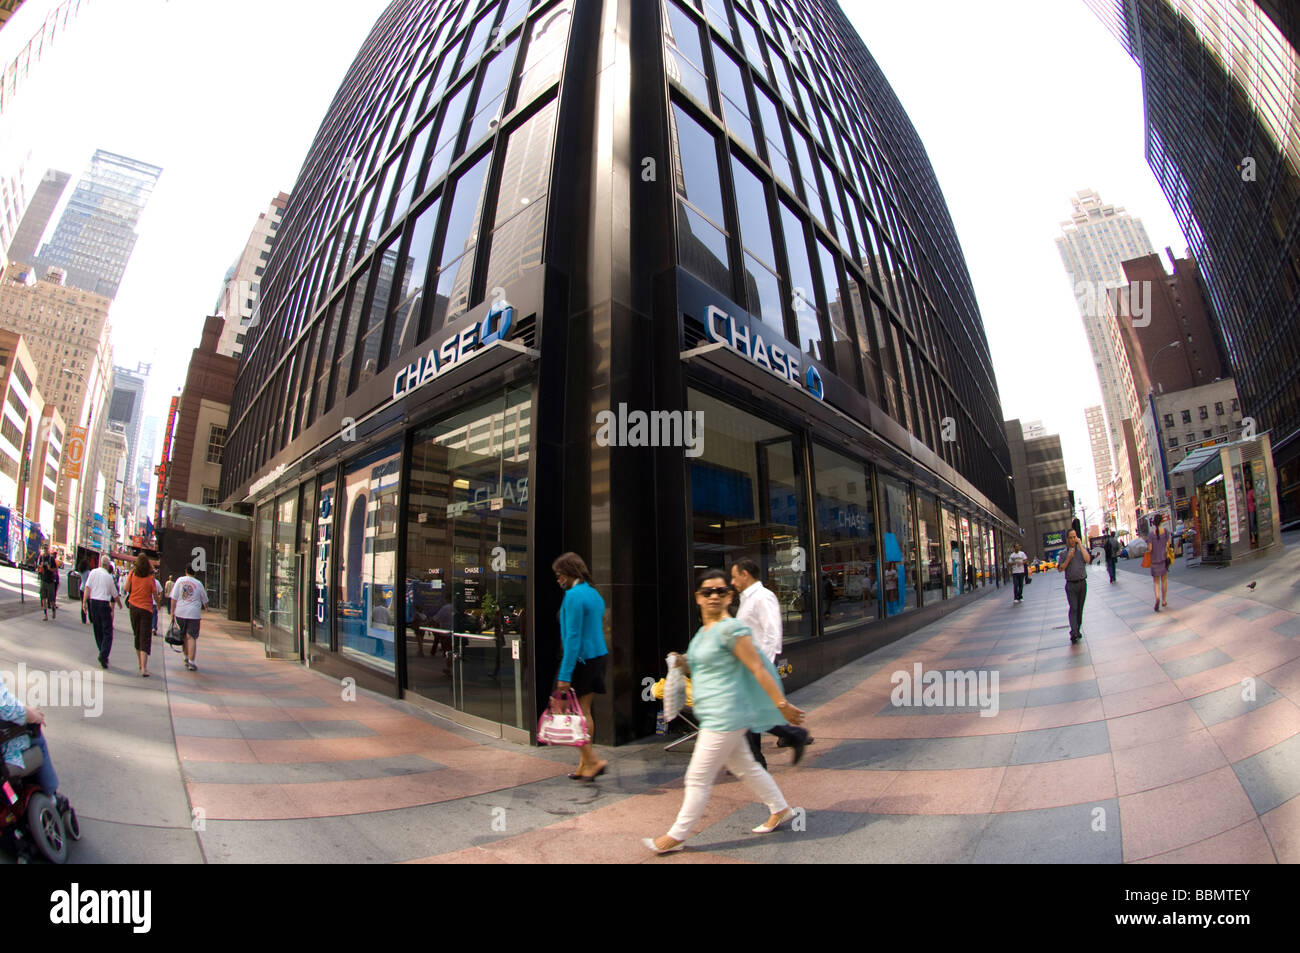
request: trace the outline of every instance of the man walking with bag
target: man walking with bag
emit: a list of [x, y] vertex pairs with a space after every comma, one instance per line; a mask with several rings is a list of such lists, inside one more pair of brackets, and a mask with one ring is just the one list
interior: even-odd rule
[[187, 573], [177, 579], [168, 595], [170, 602], [170, 614], [184, 637], [183, 647], [185, 666], [188, 671], [198, 671], [195, 662], [202, 610], [209, 604], [205, 588], [196, 578]]
[[[735, 618], [751, 630], [755, 649], [774, 663], [782, 648], [782, 627], [780, 607], [776, 596], [759, 581], [760, 569], [754, 559], [742, 558], [731, 566], [731, 581], [741, 598]], [[768, 733], [778, 737], [778, 747], [794, 746], [793, 764], [798, 764], [803, 755], [804, 748], [813, 741], [806, 729], [794, 725], [785, 724], [775, 726]], [[766, 762], [761, 752], [761, 735], [752, 731], [747, 736], [757, 764], [766, 769]]]
[[1027, 555], [1018, 545], [1008, 557], [1008, 563], [1011, 569], [1013, 584], [1013, 604], [1023, 602], [1023, 596], [1024, 582], [1026, 578], [1026, 571]]
[[1077, 532], [1072, 528], [1067, 535], [1065, 556], [1058, 562], [1057, 571], [1066, 573], [1066, 591], [1069, 608], [1070, 641], [1072, 645], [1082, 639], [1081, 625], [1083, 608], [1086, 597], [1086, 566], [1091, 560], [1091, 556], [1085, 546], [1081, 545]]

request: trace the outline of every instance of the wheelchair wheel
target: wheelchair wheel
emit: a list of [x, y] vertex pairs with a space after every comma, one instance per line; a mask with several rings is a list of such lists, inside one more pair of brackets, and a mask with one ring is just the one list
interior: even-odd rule
[[65, 830], [54, 801], [43, 792], [36, 792], [28, 802], [27, 814], [29, 837], [43, 856], [52, 863], [61, 864], [66, 861], [68, 851]]

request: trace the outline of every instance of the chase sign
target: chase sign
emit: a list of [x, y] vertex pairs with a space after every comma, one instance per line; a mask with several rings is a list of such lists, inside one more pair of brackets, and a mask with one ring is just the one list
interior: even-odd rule
[[767, 344], [756, 323], [747, 327], [716, 305], [709, 305], [706, 309], [704, 324], [710, 340], [724, 345], [759, 366], [794, 386], [804, 390], [819, 400], [824, 398], [824, 385], [819, 371], [811, 364], [801, 372], [800, 355], [789, 353], [781, 343]]
[[397, 372], [394, 378], [392, 396], [395, 400], [438, 378], [454, 367], [476, 356], [492, 343], [507, 340], [515, 312], [512, 306], [502, 301], [494, 303], [483, 320], [447, 337], [429, 349], [425, 355]]

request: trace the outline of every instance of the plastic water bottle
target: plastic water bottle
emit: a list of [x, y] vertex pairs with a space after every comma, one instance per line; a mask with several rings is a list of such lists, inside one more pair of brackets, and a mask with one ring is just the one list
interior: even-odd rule
[[661, 709], [657, 712], [656, 721], [656, 735], [662, 735], [666, 734], [666, 725], [663, 710]]

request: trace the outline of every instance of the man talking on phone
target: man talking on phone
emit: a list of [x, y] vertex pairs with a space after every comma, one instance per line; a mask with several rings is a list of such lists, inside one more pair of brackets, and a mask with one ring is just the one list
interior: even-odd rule
[[1070, 644], [1074, 644], [1082, 638], [1081, 625], [1083, 608], [1086, 597], [1086, 566], [1091, 560], [1091, 556], [1086, 548], [1080, 542], [1078, 533], [1072, 528], [1067, 535], [1065, 554], [1058, 558], [1057, 571], [1066, 573], [1066, 591], [1069, 607]]

